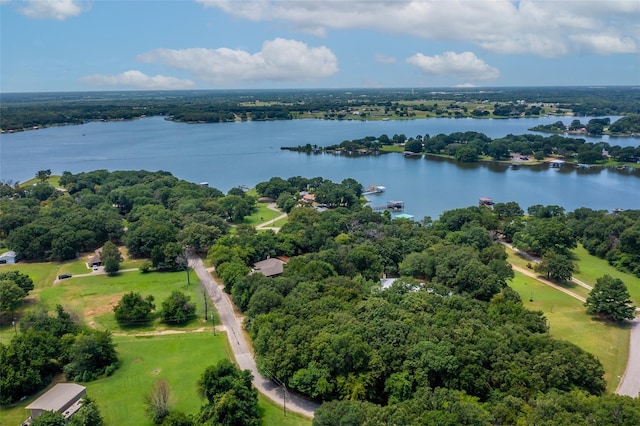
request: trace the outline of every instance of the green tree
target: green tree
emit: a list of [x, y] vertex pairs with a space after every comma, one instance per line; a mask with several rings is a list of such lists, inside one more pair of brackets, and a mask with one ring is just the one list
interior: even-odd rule
[[546, 274], [547, 278], [563, 282], [571, 280], [575, 267], [574, 262], [567, 256], [549, 250], [534, 267], [535, 272]]
[[105, 272], [110, 275], [115, 275], [119, 271], [120, 263], [117, 259], [113, 258], [107, 258], [103, 263]]
[[66, 426], [66, 420], [62, 414], [56, 411], [46, 411], [41, 414], [30, 423], [31, 425], [36, 426]]
[[26, 295], [23, 289], [16, 284], [12, 281], [4, 280], [0, 282], [0, 312], [6, 314], [12, 313], [16, 307], [20, 304]]
[[27, 293], [34, 289], [34, 285], [33, 281], [29, 276], [18, 271], [8, 271], [6, 272], [0, 272], [0, 281], [7, 280], [14, 282], [16, 284], [23, 290]]
[[551, 250], [561, 254], [568, 254], [569, 250], [576, 247], [576, 237], [568, 225], [564, 217], [553, 217], [547, 218], [531, 217], [526, 220], [524, 229], [514, 234], [513, 239], [514, 246], [523, 251], [539, 255]]
[[186, 248], [202, 253], [207, 251], [223, 233], [218, 227], [201, 223], [190, 223], [177, 233], [177, 239], [180, 245]]
[[609, 275], [605, 275], [597, 279], [595, 285], [587, 298], [585, 305], [588, 313], [607, 316], [616, 321], [630, 320], [634, 318], [636, 308], [632, 304], [629, 293], [626, 286], [623, 281], [618, 278], [614, 278]]
[[108, 367], [115, 368], [118, 361], [115, 346], [112, 341], [111, 333], [108, 331], [96, 331], [84, 332], [77, 336], [69, 349], [70, 362], [64, 368], [65, 375], [69, 380], [78, 381], [90, 381], [105, 373]]
[[84, 396], [81, 401], [81, 406], [77, 412], [69, 419], [68, 426], [101, 426], [104, 424], [104, 420], [96, 403], [90, 397]]
[[162, 320], [170, 323], [181, 324], [190, 320], [195, 316], [196, 306], [190, 302], [190, 297], [179, 291], [174, 290], [168, 298], [162, 302], [162, 309], [160, 313]]
[[411, 140], [405, 143], [405, 150], [408, 151], [415, 153], [419, 153], [421, 152], [423, 148], [422, 143], [420, 140], [412, 139]]
[[479, 157], [476, 149], [470, 146], [463, 145], [457, 148], [454, 155], [455, 159], [460, 162], [477, 162]]
[[133, 325], [151, 321], [151, 313], [155, 307], [153, 303], [154, 299], [152, 295], [150, 295], [143, 299], [143, 298], [139, 293], [132, 292], [125, 294], [114, 308], [115, 318], [122, 325]]
[[50, 169], [45, 169], [47, 170], [39, 170], [36, 174], [36, 178], [42, 182], [46, 182], [48, 180], [52, 173]]
[[225, 358], [213, 366], [207, 368], [198, 383], [199, 388], [203, 396], [207, 399], [207, 403], [201, 409], [197, 417], [198, 424], [204, 424], [250, 426], [257, 426], [261, 424], [258, 402], [257, 392], [252, 386], [251, 382], [253, 377], [249, 370], [241, 370]]
[[111, 275], [118, 272], [121, 259], [121, 255], [119, 250], [117, 246], [111, 241], [107, 241], [103, 246], [100, 255], [100, 259], [105, 268], [105, 272]]

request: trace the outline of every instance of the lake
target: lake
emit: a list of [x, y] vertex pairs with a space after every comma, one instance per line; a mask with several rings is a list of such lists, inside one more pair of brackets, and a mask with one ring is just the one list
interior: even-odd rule
[[[338, 182], [350, 176], [366, 186], [374, 184], [387, 187], [386, 193], [370, 197], [374, 205], [384, 205], [389, 200], [404, 200], [405, 212], [421, 219], [425, 216], [437, 218], [442, 211], [477, 204], [479, 197], [491, 197], [497, 202], [517, 201], [524, 209], [532, 204], [559, 205], [570, 211], [582, 206], [599, 209], [640, 209], [640, 173], [605, 169], [576, 170], [570, 167], [557, 170], [547, 166], [525, 167], [515, 170], [499, 164], [460, 164], [453, 161], [403, 157], [400, 153], [372, 156], [355, 156], [324, 154], [312, 155], [281, 150], [281, 146], [314, 145], [325, 146], [367, 136], [405, 134], [408, 138], [420, 135], [472, 131], [482, 132], [493, 138], [514, 134], [530, 133], [527, 128], [563, 120], [568, 125], [575, 117], [554, 117], [490, 120], [445, 118], [401, 121], [348, 121], [302, 120], [208, 124], [187, 124], [168, 121], [159, 116], [131, 121], [93, 122], [78, 126], [53, 127], [32, 131], [0, 135], [0, 180], [24, 181], [32, 178], [38, 170], [49, 169], [55, 174], [103, 169], [114, 170], [167, 170], [182, 179], [194, 182], [205, 181], [224, 192], [239, 185], [253, 186], [274, 176], [286, 178], [291, 176], [322, 177]], [[588, 141], [606, 141], [613, 145], [639, 145], [640, 139], [603, 137]], [[580, 117], [584, 124], [590, 117]]]

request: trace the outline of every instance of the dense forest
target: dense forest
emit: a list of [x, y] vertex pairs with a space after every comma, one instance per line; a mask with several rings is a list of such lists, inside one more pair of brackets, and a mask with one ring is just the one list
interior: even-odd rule
[[[494, 208], [472, 207], [445, 212], [436, 220], [411, 221], [373, 212], [359, 201], [363, 186], [351, 178], [337, 183], [318, 177], [273, 178], [256, 186], [259, 197], [271, 197], [290, 212], [288, 221], [278, 233], [257, 230], [241, 222], [255, 207], [256, 199], [237, 187], [227, 193], [183, 181], [166, 172], [100, 170], [76, 174], [65, 172], [59, 182], [65, 191], [54, 189], [45, 180], [28, 189], [4, 186], [0, 205], [1, 241], [23, 259], [67, 259], [111, 241], [126, 246], [132, 255], [150, 259], [156, 264], [170, 264], [185, 248], [206, 254], [236, 304], [245, 314], [260, 371], [285, 383], [289, 388], [324, 403], [316, 415], [315, 424], [338, 424], [336, 419], [353, 419], [348, 424], [589, 424], [637, 424], [640, 419], [639, 400], [605, 393], [604, 369], [597, 358], [572, 344], [551, 338], [544, 314], [526, 310], [518, 294], [508, 286], [513, 274], [500, 241], [510, 241], [520, 249], [555, 261], [568, 257], [579, 242], [620, 269], [640, 275], [640, 211], [607, 212], [582, 209], [567, 213], [561, 207], [533, 205], [525, 211], [515, 203], [497, 203]], [[254, 262], [276, 256], [289, 257], [283, 274], [274, 278], [249, 273]], [[66, 324], [64, 312], [58, 312], [59, 320], [33, 317], [27, 324]], [[48, 362], [39, 377], [42, 384], [61, 364]], [[311, 192], [326, 211], [304, 204], [301, 196]], [[30, 390], [20, 388], [7, 394], [10, 400]], [[11, 355], [12, 347], [0, 346], [2, 358]], [[560, 273], [551, 261], [547, 266], [549, 273]], [[398, 279], [382, 287], [381, 277]], [[36, 341], [21, 346], [33, 352]]]
[[[123, 120], [151, 116], [164, 116], [168, 119], [186, 122], [219, 122], [243, 120], [277, 120], [311, 116], [332, 119], [345, 119], [347, 111], [377, 107], [394, 118], [410, 117], [419, 111], [431, 111], [437, 116], [466, 117], [507, 117], [536, 116], [549, 113], [597, 116], [640, 114], [640, 93], [636, 88], [622, 87], [589, 88], [585, 87], [540, 87], [534, 88], [433, 89], [429, 88], [407, 89], [347, 89], [341, 90], [181, 91], [116, 92], [38, 93], [32, 94], [6, 93], [0, 94], [0, 130], [15, 131], [55, 125], [78, 124], [93, 120]], [[466, 104], [482, 104], [482, 108], [467, 108]], [[367, 119], [366, 113], [360, 116], [348, 116], [352, 119]], [[541, 105], [546, 105], [545, 113]]]

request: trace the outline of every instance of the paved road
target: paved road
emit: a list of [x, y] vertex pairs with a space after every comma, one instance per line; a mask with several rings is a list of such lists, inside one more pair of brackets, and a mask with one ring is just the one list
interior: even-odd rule
[[218, 313], [220, 321], [225, 326], [231, 347], [239, 367], [250, 370], [254, 376], [253, 385], [262, 393], [270, 399], [279, 404], [283, 403], [283, 395], [286, 391], [285, 409], [293, 411], [312, 418], [315, 411], [320, 405], [302, 398], [284, 389], [272, 380], [264, 377], [258, 371], [252, 353], [243, 333], [240, 323], [234, 311], [233, 306], [228, 296], [215, 281], [198, 256], [189, 254], [189, 265], [194, 269], [214, 304]]
[[616, 393], [620, 395], [625, 395], [633, 397], [640, 397], [640, 313], [632, 322], [632, 327], [630, 335], [630, 346], [627, 366], [624, 374], [617, 388]]

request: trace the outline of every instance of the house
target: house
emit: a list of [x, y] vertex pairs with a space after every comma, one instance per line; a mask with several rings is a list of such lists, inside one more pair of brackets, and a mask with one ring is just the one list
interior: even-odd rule
[[15, 264], [16, 262], [16, 253], [13, 251], [9, 251], [0, 255], [0, 264]]
[[80, 408], [82, 398], [86, 393], [86, 387], [73, 383], [59, 383], [34, 401], [25, 408], [31, 410], [31, 415], [22, 425], [29, 425], [32, 420], [38, 417], [46, 411], [52, 411], [61, 413], [67, 419], [75, 413]]
[[[87, 264], [88, 268], [91, 269], [98, 266], [102, 266], [102, 261], [101, 257], [102, 251], [102, 247], [96, 250], [95, 249], [94, 255], [93, 255], [88, 259]], [[118, 260], [123, 261], [122, 256], [120, 253], [120, 259]]]
[[95, 253], [89, 259], [87, 263], [89, 268], [93, 268], [95, 266], [101, 266], [102, 262], [101, 258], [102, 248], [95, 250]]
[[311, 194], [305, 191], [302, 191], [300, 194], [302, 202], [306, 203], [307, 204], [313, 204], [315, 201], [315, 195], [313, 194]]
[[285, 265], [289, 259], [276, 257], [277, 258], [269, 258], [254, 264], [253, 267], [252, 273], [260, 273], [268, 277], [276, 276], [282, 274]]

